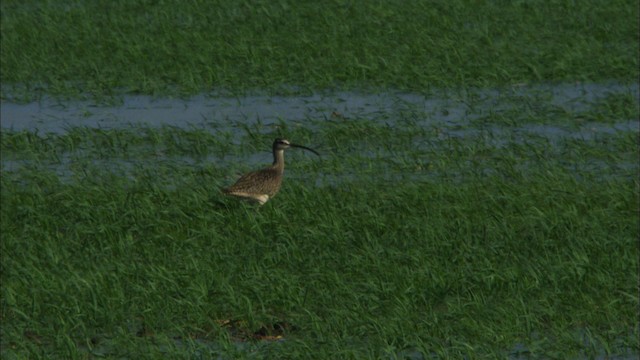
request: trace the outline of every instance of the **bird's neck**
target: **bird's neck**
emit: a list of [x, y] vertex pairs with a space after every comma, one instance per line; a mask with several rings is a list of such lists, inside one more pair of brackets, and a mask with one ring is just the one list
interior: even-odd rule
[[274, 150], [273, 153], [274, 159], [272, 167], [273, 167], [283, 172], [284, 168], [284, 150]]

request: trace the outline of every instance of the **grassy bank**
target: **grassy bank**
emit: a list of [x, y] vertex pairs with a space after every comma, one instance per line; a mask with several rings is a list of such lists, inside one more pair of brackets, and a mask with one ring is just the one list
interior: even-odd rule
[[[79, 358], [98, 356], [133, 358], [243, 356], [274, 358], [304, 356], [351, 358], [398, 356], [417, 354], [459, 357], [505, 356], [519, 350], [538, 358], [622, 354], [637, 346], [638, 189], [635, 145], [638, 134], [623, 131], [581, 140], [523, 136], [498, 140], [491, 132], [471, 133], [464, 137], [446, 136], [448, 130], [395, 119], [404, 125], [390, 128], [382, 122], [353, 119], [341, 122], [317, 121], [314, 134], [303, 128], [283, 128], [285, 135], [324, 153], [322, 159], [289, 151], [287, 178], [280, 195], [259, 210], [222, 197], [217, 188], [232, 183], [237, 173], [256, 166], [242, 164], [249, 154], [268, 149], [271, 139], [282, 134], [268, 129], [263, 136], [239, 135], [236, 152], [216, 131], [139, 128], [115, 130], [76, 129], [61, 135], [3, 132], [2, 219], [2, 354], [8, 356]], [[264, 342], [267, 337], [283, 336], [284, 342]]]
[[407, 1], [397, 2], [343, 2], [339, 1], [307, 2], [276, 1], [243, 3], [229, 2], [134, 1], [78, 2], [3, 1], [0, 7], [1, 51], [0, 56], [2, 96], [31, 99], [43, 93], [65, 96], [94, 95], [100, 97], [123, 91], [148, 94], [191, 94], [214, 90], [304, 91], [325, 88], [390, 88], [423, 92], [432, 87], [490, 86], [516, 83], [603, 80], [636, 81], [638, 77], [638, 9], [635, 1], [527, 2], [486, 2], [460, 1], [438, 2]]

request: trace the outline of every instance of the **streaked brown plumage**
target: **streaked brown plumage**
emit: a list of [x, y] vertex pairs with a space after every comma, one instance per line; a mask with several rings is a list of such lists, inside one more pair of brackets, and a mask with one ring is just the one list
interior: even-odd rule
[[227, 188], [223, 189], [224, 193], [261, 204], [262, 205], [267, 202], [270, 198], [274, 197], [281, 187], [284, 171], [284, 150], [290, 147], [295, 147], [305, 149], [319, 155], [316, 151], [307, 147], [290, 143], [287, 139], [276, 139], [273, 144], [273, 154], [274, 160], [272, 165], [263, 169], [245, 174], [233, 185]]

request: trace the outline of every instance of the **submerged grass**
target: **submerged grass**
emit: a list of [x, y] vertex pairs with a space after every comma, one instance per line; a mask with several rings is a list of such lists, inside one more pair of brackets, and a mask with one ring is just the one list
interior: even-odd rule
[[636, 81], [638, 77], [638, 7], [634, 1], [600, 1], [482, 2], [461, 0], [444, 2], [404, 1], [400, 2], [278, 1], [244, 3], [228, 2], [186, 2], [172, 0], [159, 2], [135, 1], [88, 1], [69, 3], [65, 1], [3, 1], [1, 5], [0, 40], [3, 49], [0, 55], [2, 97], [30, 99], [43, 92], [60, 96], [109, 96], [119, 91], [149, 94], [192, 94], [214, 90], [268, 90], [281, 92], [317, 90], [321, 88], [378, 87], [417, 91], [439, 88], [501, 85], [527, 82]]
[[[446, 131], [403, 120], [403, 126], [390, 127], [382, 122], [353, 120], [321, 123], [314, 134], [296, 127], [281, 129], [290, 138], [321, 150], [322, 160], [289, 151], [287, 177], [280, 194], [259, 210], [223, 197], [217, 189], [234, 181], [233, 173], [256, 167], [221, 161], [232, 151], [227, 139], [208, 129], [138, 128], [115, 130], [73, 129], [62, 135], [2, 132], [1, 151], [18, 165], [3, 164], [1, 184], [2, 258], [2, 355], [7, 357], [80, 358], [91, 356], [138, 358], [249, 357], [376, 358], [413, 356], [464, 357], [505, 357], [519, 353], [535, 357], [589, 357], [630, 353], [637, 349], [638, 183], [634, 132], [619, 132], [587, 139], [548, 139], [525, 136], [506, 137], [489, 132], [469, 133], [466, 138], [446, 136]], [[268, 149], [270, 139], [283, 133], [247, 131], [237, 145], [243, 159], [254, 149]], [[271, 336], [284, 341], [264, 342]], [[109, 161], [97, 162], [103, 153]]]

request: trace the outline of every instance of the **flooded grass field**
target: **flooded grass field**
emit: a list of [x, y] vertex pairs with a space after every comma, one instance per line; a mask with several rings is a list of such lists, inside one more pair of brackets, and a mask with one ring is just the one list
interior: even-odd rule
[[[345, 93], [283, 98], [251, 97], [232, 100], [149, 101], [126, 97], [121, 107], [92, 107], [76, 102], [65, 108], [30, 104], [5, 107], [2, 124], [3, 298], [3, 355], [136, 357], [141, 356], [222, 357], [332, 356], [343, 357], [540, 356], [636, 356], [638, 331], [635, 325], [638, 211], [637, 108], [638, 86], [590, 84], [539, 88], [509, 88], [441, 98], [402, 94], [370, 95]], [[224, 197], [218, 190], [234, 182], [238, 174], [271, 163], [270, 142], [277, 136], [317, 148], [322, 158], [289, 151], [286, 178], [281, 193], [260, 209]], [[42, 131], [27, 130], [26, 125], [36, 127], [46, 118]]]
[[[639, 133], [637, 7], [630, 1], [601, 3], [515, 2], [294, 3], [286, 1], [219, 4], [129, 1], [67, 3], [1, 2], [0, 211], [0, 356], [4, 359], [242, 359], [596, 358], [634, 359], [638, 357]], [[259, 208], [220, 193], [242, 174], [271, 164], [271, 143], [278, 136], [315, 149], [322, 155], [287, 150], [285, 180], [278, 195]]]

